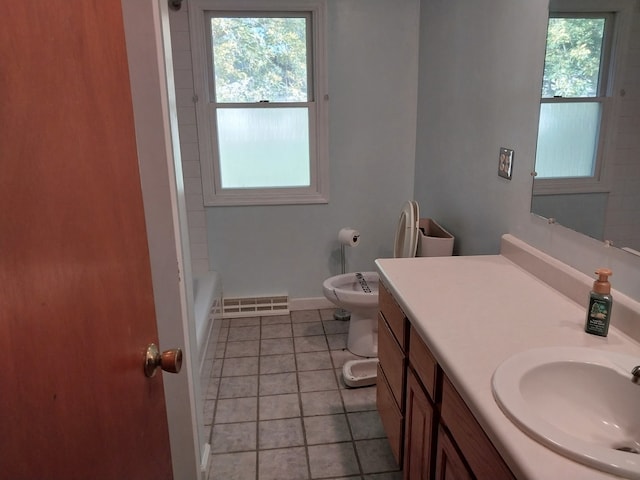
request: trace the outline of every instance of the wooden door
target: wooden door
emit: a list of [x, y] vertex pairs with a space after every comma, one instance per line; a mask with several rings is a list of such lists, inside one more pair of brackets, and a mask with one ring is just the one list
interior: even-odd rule
[[172, 479], [167, 421], [161, 373], [150, 379], [143, 375], [142, 356], [148, 342], [158, 343], [146, 232], [137, 160], [133, 118], [120, 0], [46, 1], [22, 0], [5, 4], [0, 19], [0, 350], [3, 359], [0, 368], [0, 477], [10, 479]]

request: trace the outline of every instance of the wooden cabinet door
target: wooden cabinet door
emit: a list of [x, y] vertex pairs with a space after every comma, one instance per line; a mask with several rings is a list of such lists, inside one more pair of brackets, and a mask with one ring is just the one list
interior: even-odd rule
[[377, 408], [380, 415], [383, 426], [387, 435], [392, 452], [399, 465], [402, 465], [403, 426], [403, 416], [395, 401], [384, 372], [379, 363], [377, 371], [377, 385], [376, 396]]
[[427, 480], [432, 478], [432, 458], [434, 415], [434, 407], [419, 383], [413, 372], [408, 368], [407, 383], [407, 400], [406, 409], [405, 434], [404, 480]]
[[451, 435], [455, 440], [457, 447], [464, 456], [465, 460], [478, 479], [499, 480], [514, 480], [515, 478], [506, 464], [451, 382], [445, 375], [443, 380], [441, 418]]
[[437, 449], [435, 472], [435, 478], [438, 480], [474, 480], [474, 477], [470, 471], [445, 430], [440, 426], [438, 430]]

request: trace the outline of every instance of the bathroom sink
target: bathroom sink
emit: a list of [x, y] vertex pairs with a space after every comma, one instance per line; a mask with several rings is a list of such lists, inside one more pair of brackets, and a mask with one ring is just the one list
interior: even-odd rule
[[551, 347], [525, 351], [509, 358], [495, 370], [492, 385], [494, 396], [499, 406], [510, 420], [531, 437], [553, 450], [574, 460], [600, 470], [629, 478], [640, 479], [640, 386], [632, 382], [631, 369], [640, 363], [640, 355], [633, 356], [589, 348], [571, 347]]

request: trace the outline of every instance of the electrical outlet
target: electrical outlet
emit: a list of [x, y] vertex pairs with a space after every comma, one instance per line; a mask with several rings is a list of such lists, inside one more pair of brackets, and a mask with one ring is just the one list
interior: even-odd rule
[[499, 154], [499, 159], [498, 174], [499, 176], [510, 180], [512, 177], [513, 166], [514, 156], [514, 150], [502, 147], [501, 146]]

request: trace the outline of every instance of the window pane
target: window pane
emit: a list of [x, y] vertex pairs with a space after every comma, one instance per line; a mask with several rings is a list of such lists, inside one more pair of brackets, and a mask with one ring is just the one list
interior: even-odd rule
[[217, 110], [218, 136], [222, 188], [252, 188], [305, 187], [310, 185], [309, 131], [308, 120], [308, 107], [298, 108], [221, 108]]
[[542, 94], [542, 98], [551, 98], [555, 96], [568, 97], [594, 97], [599, 95], [599, 85], [601, 58], [603, 46], [605, 23], [605, 18], [553, 18], [549, 19]]
[[269, 17], [253, 18], [239, 18], [219, 17], [211, 19], [212, 42], [216, 99], [220, 103], [271, 101], [269, 102], [308, 102], [307, 89], [307, 18], [292, 17], [278, 18]]
[[581, 103], [545, 103], [541, 104], [536, 163], [537, 178], [580, 177], [590, 177], [594, 175], [601, 110], [600, 103], [595, 102]]

